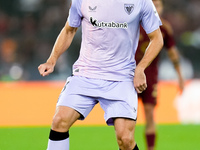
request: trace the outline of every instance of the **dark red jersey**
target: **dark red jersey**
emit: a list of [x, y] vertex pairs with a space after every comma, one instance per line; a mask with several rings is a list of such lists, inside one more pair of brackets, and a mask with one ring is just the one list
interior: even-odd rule
[[[145, 100], [148, 94], [148, 99], [149, 97], [149, 100], [151, 95], [154, 100], [154, 102], [156, 98], [156, 94], [154, 94], [156, 90], [156, 86], [158, 79], [158, 68], [159, 54], [146, 69], [145, 72], [147, 80], [147, 90], [144, 91], [141, 95], [141, 96], [147, 94], [141, 99]], [[176, 44], [175, 43], [173, 36], [172, 30], [170, 25], [166, 20], [162, 19], [162, 22], [163, 24], [160, 28], [163, 36], [164, 44], [165, 49], [167, 50]], [[135, 55], [136, 63], [138, 64], [142, 58], [149, 43], [149, 39], [146, 33], [142, 27], [140, 27], [140, 36], [139, 41], [138, 48]]]

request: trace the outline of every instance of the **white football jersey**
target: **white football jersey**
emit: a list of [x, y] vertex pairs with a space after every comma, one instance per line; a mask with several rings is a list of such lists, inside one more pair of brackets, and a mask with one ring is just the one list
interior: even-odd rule
[[82, 26], [82, 40], [79, 58], [73, 65], [73, 74], [86, 77], [93, 78], [117, 81], [128, 81], [133, 80], [134, 72], [136, 66], [135, 57], [135, 52], [138, 45], [140, 23], [145, 30], [147, 34], [152, 32], [159, 28], [161, 22], [159, 17], [151, 0], [72, 0], [72, 4], [69, 13], [68, 20], [70, 27], [78, 27]]

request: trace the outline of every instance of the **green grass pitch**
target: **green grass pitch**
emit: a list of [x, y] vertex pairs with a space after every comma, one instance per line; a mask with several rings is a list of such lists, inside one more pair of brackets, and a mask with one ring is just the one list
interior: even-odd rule
[[[0, 150], [46, 150], [47, 140], [48, 142], [49, 127], [24, 127], [12, 128], [0, 127]], [[71, 128], [70, 133], [70, 150], [119, 150], [117, 145], [113, 127], [103, 126], [76, 126]], [[157, 139], [156, 146], [156, 150], [200, 150], [200, 125], [157, 125], [158, 134]], [[145, 150], [144, 129], [145, 127], [142, 125], [137, 125], [135, 134], [135, 138], [140, 149], [141, 150]]]

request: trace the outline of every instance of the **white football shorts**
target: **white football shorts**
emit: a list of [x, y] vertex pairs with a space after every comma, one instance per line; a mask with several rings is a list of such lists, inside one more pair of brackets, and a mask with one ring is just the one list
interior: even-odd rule
[[115, 117], [116, 118], [126, 118], [131, 119], [136, 121], [137, 117], [137, 113], [138, 101], [137, 93], [134, 87], [133, 82], [125, 81], [126, 82], [120, 81], [114, 81], [88, 78], [86, 77], [76, 76], [72, 76], [67, 78], [67, 80], [65, 85], [59, 97], [58, 101], [57, 106], [66, 106], [72, 108], [81, 114], [81, 116], [80, 120], [84, 120], [84, 119], [91, 111], [95, 105], [99, 102], [101, 107], [104, 111], [105, 112], [104, 117], [105, 120], [108, 125], [113, 125]]

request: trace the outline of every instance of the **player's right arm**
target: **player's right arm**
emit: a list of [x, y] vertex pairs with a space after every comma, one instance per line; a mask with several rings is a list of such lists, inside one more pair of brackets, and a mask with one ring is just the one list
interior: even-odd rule
[[162, 34], [160, 30], [160, 28], [156, 29], [158, 30], [152, 31], [154, 32], [148, 34], [148, 36], [150, 40], [150, 42], [147, 48], [146, 49], [145, 53], [143, 57], [137, 66], [136, 66], [134, 78], [134, 85], [137, 92], [137, 93], [141, 93], [143, 91], [147, 88], [146, 77], [144, 71], [150, 64], [158, 54], [162, 48], [163, 46], [163, 39]]
[[58, 59], [62, 53], [64, 53], [69, 47], [70, 46], [75, 34], [77, 30], [77, 27], [71, 27], [67, 21], [65, 25], [63, 28], [57, 38], [51, 53], [46, 63], [41, 64], [38, 68], [40, 75], [45, 76], [46, 76], [53, 72], [54, 70], [54, 66], [55, 66]]

